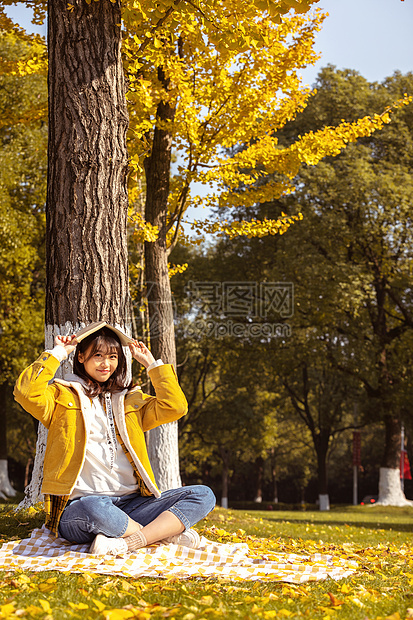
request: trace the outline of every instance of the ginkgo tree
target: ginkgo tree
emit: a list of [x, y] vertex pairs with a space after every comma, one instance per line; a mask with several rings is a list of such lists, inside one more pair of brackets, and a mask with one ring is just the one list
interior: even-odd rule
[[[302, 85], [296, 71], [317, 59], [313, 49], [314, 36], [322, 21], [320, 13], [308, 14], [315, 0], [222, 0], [163, 0], [158, 2], [131, 0], [55, 0], [48, 3], [49, 107], [48, 238], [46, 329], [49, 340], [53, 334], [71, 331], [83, 322], [104, 318], [130, 329], [126, 237], [128, 152], [125, 138], [129, 112], [130, 203], [136, 202], [141, 187], [145, 187], [145, 216], [136, 218], [137, 238], [145, 241], [145, 262], [152, 351], [166, 362], [175, 363], [173, 318], [167, 254], [182, 234], [181, 223], [189, 205], [246, 205], [280, 196], [292, 190], [292, 180], [303, 162], [314, 165], [325, 156], [338, 154], [347, 143], [370, 134], [389, 120], [389, 111], [301, 136], [288, 148], [279, 147], [276, 131], [304, 107], [311, 92]], [[152, 461], [161, 489], [179, 484], [176, 426], [154, 430], [150, 437]], [[275, 221], [225, 222], [195, 221], [194, 227], [219, 234], [259, 236], [284, 232], [294, 220], [283, 215]], [[31, 61], [17, 67], [21, 73], [44, 70], [45, 60], [41, 48], [36, 46]], [[213, 187], [207, 198], [191, 197], [191, 183], [198, 180]], [[24, 0], [35, 11], [35, 19], [42, 20], [46, 11], [45, 0]], [[178, 172], [171, 177], [172, 150], [179, 152]], [[0, 27], [9, 29], [14, 27], [2, 10]], [[4, 0], [3, 7], [16, 2]]]
[[[279, 4], [259, 3], [214, 4], [179, 3], [179, 13], [173, 12], [169, 4], [163, 21], [156, 8], [141, 4], [139, 11], [126, 8], [123, 13], [126, 34], [123, 45], [126, 71], [129, 79], [130, 147], [132, 170], [137, 181], [145, 172], [145, 223], [138, 218], [137, 225], [145, 242], [146, 276], [151, 328], [151, 343], [156, 356], [175, 361], [175, 350], [172, 308], [167, 256], [182, 235], [181, 225], [189, 206], [246, 206], [278, 197], [293, 190], [292, 181], [302, 163], [315, 164], [325, 156], [338, 154], [345, 144], [382, 127], [389, 119], [389, 112], [309, 133], [301, 137], [289, 148], [280, 148], [276, 132], [305, 106], [311, 91], [302, 85], [298, 73], [300, 68], [315, 61], [314, 37], [324, 17], [318, 12], [304, 15], [296, 12], [280, 17]], [[194, 231], [230, 235], [261, 236], [285, 232], [294, 219], [282, 216], [276, 220], [231, 222], [202, 220], [193, 222]], [[191, 196], [191, 186], [195, 181], [211, 187], [206, 197]], [[171, 430], [157, 429], [155, 457], [164, 452], [168, 442], [158, 436]], [[179, 155], [177, 172], [171, 175], [171, 154], [174, 149]], [[274, 173], [268, 183], [268, 173]]]

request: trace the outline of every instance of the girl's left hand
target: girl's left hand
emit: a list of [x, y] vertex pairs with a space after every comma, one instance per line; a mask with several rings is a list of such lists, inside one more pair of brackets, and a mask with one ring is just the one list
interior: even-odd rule
[[155, 360], [152, 354], [143, 342], [135, 340], [131, 343], [129, 343], [129, 348], [131, 352], [133, 358], [137, 360], [140, 363], [146, 368], [152, 364]]

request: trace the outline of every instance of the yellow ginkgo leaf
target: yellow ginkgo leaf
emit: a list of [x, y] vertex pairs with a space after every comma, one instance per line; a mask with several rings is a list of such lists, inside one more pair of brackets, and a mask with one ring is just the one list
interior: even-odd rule
[[51, 583], [45, 583], [47, 582], [43, 583], [40, 583], [38, 587], [39, 590], [44, 593], [49, 593], [55, 590], [57, 586], [55, 584]]
[[39, 599], [39, 603], [44, 611], [49, 614], [53, 613], [50, 605], [49, 602], [43, 599]]
[[106, 607], [106, 605], [101, 602], [97, 599], [92, 599], [92, 602], [95, 604], [98, 611], [103, 611]]
[[11, 615], [15, 611], [15, 607], [14, 603], [9, 603], [4, 605], [0, 606], [0, 613], [2, 618], [6, 618]]
[[68, 604], [72, 609], [81, 610], [89, 609], [89, 607], [87, 604], [83, 603], [77, 603], [69, 602]]
[[103, 616], [104, 620], [121, 620], [129, 618], [139, 618], [132, 610], [120, 609], [114, 609], [108, 610], [103, 612]]

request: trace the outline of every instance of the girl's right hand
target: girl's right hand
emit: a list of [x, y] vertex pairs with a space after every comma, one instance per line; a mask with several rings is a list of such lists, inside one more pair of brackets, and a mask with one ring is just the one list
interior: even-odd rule
[[142, 342], [135, 339], [129, 343], [129, 348], [131, 352], [133, 358], [143, 365], [146, 368], [150, 366], [155, 360], [152, 354], [143, 342]]
[[57, 335], [55, 338], [55, 345], [63, 346], [66, 351], [67, 355], [68, 355], [75, 349], [77, 344], [76, 337], [75, 335], [67, 336]]

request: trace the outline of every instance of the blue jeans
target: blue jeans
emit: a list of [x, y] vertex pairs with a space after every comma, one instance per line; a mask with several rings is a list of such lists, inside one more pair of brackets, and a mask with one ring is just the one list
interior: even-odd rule
[[97, 534], [103, 534], [108, 537], [118, 538], [123, 536], [128, 526], [128, 517], [144, 526], [148, 525], [158, 516], [165, 511], [170, 511], [181, 521], [187, 530], [213, 510], [216, 501], [213, 492], [208, 487], [201, 485], [194, 485], [170, 490], [162, 493], [160, 499], [153, 496], [145, 497], [135, 493], [120, 497], [102, 496], [95, 495], [82, 497], [68, 502], [62, 514], [59, 524], [58, 532], [60, 536], [74, 543], [85, 543], [92, 542]]

